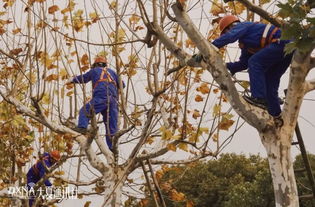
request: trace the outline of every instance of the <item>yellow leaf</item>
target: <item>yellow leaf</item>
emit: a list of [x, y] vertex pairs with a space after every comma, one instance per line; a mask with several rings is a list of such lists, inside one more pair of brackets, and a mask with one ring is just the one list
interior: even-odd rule
[[193, 118], [196, 119], [201, 116], [199, 110], [197, 110], [195, 109], [192, 115]]
[[183, 136], [179, 135], [174, 135], [170, 138], [173, 140], [178, 140]]
[[81, 57], [80, 61], [82, 65], [89, 65], [89, 58], [87, 54], [85, 54]]
[[114, 10], [116, 8], [117, 4], [115, 0], [111, 2], [109, 8]]
[[118, 42], [123, 42], [125, 40], [126, 34], [124, 29], [119, 29], [118, 32]]
[[69, 91], [66, 95], [67, 96], [71, 96], [74, 92], [73, 91]]
[[108, 52], [106, 51], [102, 51], [98, 53], [97, 56], [105, 57], [106, 58], [108, 54]]
[[216, 95], [219, 91], [219, 89], [218, 88], [214, 89], [213, 90], [213, 91]]
[[11, 55], [17, 55], [23, 51], [23, 49], [21, 48], [16, 48], [18, 49], [14, 49], [9, 52]]
[[200, 87], [197, 88], [197, 91], [201, 92], [203, 94], [207, 94], [211, 91], [210, 90], [207, 83], [202, 83]]
[[58, 80], [58, 78], [59, 76], [55, 74], [52, 74], [50, 75], [45, 78], [45, 82], [46, 81]]
[[72, 0], [71, 0], [66, 8], [62, 10], [61, 11], [62, 14], [66, 14], [65, 13], [70, 11], [74, 9], [75, 5], [75, 2]]
[[100, 20], [99, 15], [95, 12], [91, 13], [90, 12], [89, 16], [94, 24], [96, 22], [99, 20]]
[[188, 150], [188, 145], [185, 143], [180, 143], [178, 146], [178, 148], [182, 150], [187, 152]]
[[150, 144], [150, 145], [154, 142], [154, 138], [150, 136], [150, 137], [147, 138], [146, 143]]
[[194, 207], [194, 205], [193, 201], [187, 201], [186, 203], [186, 207]]
[[157, 180], [159, 180], [163, 177], [164, 173], [162, 170], [158, 170], [157, 172], [156, 170], [155, 176]]
[[196, 95], [195, 100], [197, 102], [202, 102], [203, 101], [203, 97], [199, 96], [201, 95]]
[[199, 131], [197, 132], [204, 133], [208, 134], [209, 132], [209, 128], [205, 127], [201, 127], [197, 130]]
[[214, 134], [212, 137], [213, 141], [216, 142], [217, 142], [219, 137], [218, 138], [218, 134]]
[[54, 5], [48, 8], [48, 12], [49, 14], [53, 14], [60, 9], [59, 8], [57, 5]]
[[272, 0], [259, 0], [259, 4], [262, 5], [263, 5], [270, 2]]
[[87, 71], [90, 67], [88, 66], [90, 65], [86, 65], [82, 67], [79, 69], [83, 72]]
[[129, 19], [129, 23], [132, 24], [136, 24], [140, 21], [140, 17], [136, 14], [132, 14], [132, 15]]
[[139, 30], [143, 30], [145, 28], [142, 26], [135, 26], [137, 27], [133, 30], [138, 31]]
[[63, 69], [59, 72], [59, 76], [60, 76], [62, 80], [65, 80], [69, 78], [69, 76], [66, 70], [64, 69]]
[[89, 207], [91, 203], [91, 201], [87, 201], [84, 205], [84, 207]]
[[242, 13], [246, 8], [242, 3], [236, 2], [232, 1], [234, 2], [228, 2], [228, 7], [232, 10], [234, 14], [238, 15]]
[[183, 193], [179, 192], [178, 192], [174, 189], [172, 189], [170, 194], [171, 194], [170, 196], [173, 201], [181, 201], [185, 200], [185, 195]]
[[3, 11], [1, 13], [0, 11], [0, 16], [2, 16], [6, 14], [8, 12]]
[[212, 8], [211, 6], [210, 13], [211, 13], [215, 16], [217, 16], [222, 13], [225, 13], [225, 11], [224, 11], [222, 3], [218, 3], [218, 0], [214, 0], [212, 3]]
[[248, 81], [241, 81], [240, 85], [244, 88], [247, 89], [249, 88], [250, 84], [250, 82]]
[[14, 35], [20, 33], [21, 31], [21, 29], [19, 28], [12, 30], [12, 32]]
[[70, 90], [71, 89], [74, 87], [74, 84], [67, 84], [66, 87], [66, 89]]
[[221, 97], [223, 101], [224, 102], [228, 102], [228, 100], [226, 96], [224, 96], [226, 95], [222, 93]]
[[228, 120], [232, 118], [233, 118], [234, 115], [229, 113], [224, 113], [223, 116], [223, 118], [228, 119]]
[[45, 93], [42, 99], [42, 103], [45, 104], [49, 104], [50, 102], [50, 95], [46, 93]]
[[146, 207], [148, 205], [149, 201], [148, 199], [141, 199], [140, 204], [141, 207]]
[[162, 135], [161, 139], [164, 140], [170, 140], [172, 138], [173, 134], [171, 130], [165, 128], [167, 127], [163, 126], [160, 128], [161, 133], [162, 131]]
[[191, 135], [188, 139], [190, 143], [191, 142], [195, 143], [199, 142], [199, 137], [196, 133], [194, 133], [192, 134]]
[[56, 175], [60, 175], [60, 176], [65, 174], [65, 172], [63, 171], [55, 171], [54, 174]]
[[185, 45], [187, 48], [192, 47], [190, 48], [195, 48], [195, 44], [194, 43], [191, 39], [188, 39], [185, 41]]
[[220, 115], [221, 111], [221, 105], [215, 104], [215, 106], [213, 108], [213, 116], [217, 116]]
[[218, 127], [219, 129], [228, 131], [231, 126], [232, 126], [234, 122], [233, 120], [228, 120], [230, 119], [223, 118], [221, 122], [220, 122]]
[[175, 145], [171, 144], [168, 144], [167, 147], [167, 149], [172, 151], [176, 152], [176, 148], [177, 149]]
[[5, 29], [1, 28], [0, 29], [0, 35], [2, 35], [7, 31]]

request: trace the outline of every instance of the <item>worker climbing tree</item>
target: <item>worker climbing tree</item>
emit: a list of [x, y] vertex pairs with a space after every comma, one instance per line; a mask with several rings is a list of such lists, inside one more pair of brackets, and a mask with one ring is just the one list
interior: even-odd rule
[[93, 96], [91, 100], [86, 104], [81, 109], [79, 113], [79, 119], [77, 128], [74, 129], [81, 133], [87, 133], [87, 129], [90, 119], [92, 115], [91, 112], [93, 112], [96, 114], [101, 113], [103, 117], [103, 121], [105, 125], [106, 133], [106, 141], [108, 146], [110, 150], [113, 150], [112, 139], [118, 130], [118, 87], [120, 86], [117, 74], [111, 69], [107, 67], [107, 59], [103, 57], [96, 57], [94, 62], [90, 70], [86, 73], [82, 75], [78, 75], [67, 82], [67, 84], [78, 83], [86, 83], [92, 80], [93, 88]]
[[[47, 171], [46, 169], [51, 167], [57, 163], [60, 160], [61, 156], [59, 151], [58, 150], [54, 150], [49, 153], [45, 152], [40, 160], [37, 161], [29, 170], [27, 174], [27, 186], [29, 191], [39, 182], [41, 178], [42, 178], [46, 175]], [[47, 178], [44, 182], [45, 186], [49, 187], [52, 186], [51, 182]], [[33, 206], [34, 198], [30, 198], [29, 201], [29, 207]], [[35, 191], [34, 189], [31, 191]]]
[[[226, 15], [219, 21], [219, 27], [222, 35], [211, 43], [219, 48], [238, 40], [241, 51], [240, 61], [227, 63], [226, 66], [233, 76], [237, 72], [244, 70], [248, 68], [250, 83], [251, 96], [245, 95], [242, 97], [249, 103], [263, 109], [268, 109], [269, 114], [273, 116], [277, 125], [282, 126], [283, 122], [281, 115], [280, 101], [278, 97], [278, 90], [281, 77], [290, 65], [292, 59], [293, 53], [285, 54], [284, 49], [285, 45], [291, 41], [287, 40], [280, 40], [281, 34], [281, 30], [273, 25], [253, 22], [240, 22], [238, 17], [231, 15]], [[193, 56], [198, 63], [202, 60], [202, 55], [200, 54]]]

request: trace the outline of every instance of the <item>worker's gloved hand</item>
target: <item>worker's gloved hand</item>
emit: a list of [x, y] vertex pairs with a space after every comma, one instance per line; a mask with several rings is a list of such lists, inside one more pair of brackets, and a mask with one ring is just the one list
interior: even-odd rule
[[199, 54], [195, 54], [192, 56], [192, 60], [193, 58], [195, 62], [200, 63], [203, 59], [203, 58], [202, 54], [198, 53]]

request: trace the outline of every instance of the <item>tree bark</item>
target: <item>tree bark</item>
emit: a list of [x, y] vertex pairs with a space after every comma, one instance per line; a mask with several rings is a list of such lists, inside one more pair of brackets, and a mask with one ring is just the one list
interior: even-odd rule
[[262, 133], [260, 136], [263, 144], [266, 150], [268, 158], [269, 166], [272, 178], [274, 191], [276, 207], [295, 207], [299, 206], [298, 194], [297, 189], [291, 155], [291, 138], [290, 133], [282, 133], [285, 131], [289, 132], [291, 129], [290, 127], [286, 127], [278, 131], [270, 131], [266, 133]]

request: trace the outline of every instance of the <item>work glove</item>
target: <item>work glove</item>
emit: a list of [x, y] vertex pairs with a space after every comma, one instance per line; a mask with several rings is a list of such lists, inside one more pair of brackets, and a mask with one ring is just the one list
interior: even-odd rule
[[192, 60], [193, 58], [195, 62], [200, 63], [203, 59], [203, 58], [202, 54], [198, 53], [199, 54], [195, 54], [192, 56]]

